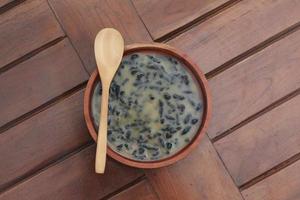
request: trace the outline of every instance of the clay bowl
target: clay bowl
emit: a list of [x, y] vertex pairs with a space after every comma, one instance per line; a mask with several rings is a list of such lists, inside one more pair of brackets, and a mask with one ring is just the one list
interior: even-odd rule
[[[182, 149], [178, 152], [171, 156], [164, 159], [152, 161], [138, 161], [127, 158], [121, 155], [114, 151], [108, 146], [107, 152], [109, 156], [118, 161], [126, 165], [139, 168], [157, 168], [169, 165], [174, 163], [187, 156], [200, 142], [207, 128], [211, 115], [211, 98], [210, 93], [208, 87], [208, 83], [204, 75], [201, 71], [197, 65], [190, 60], [187, 55], [167, 45], [161, 44], [157, 44], [153, 43], [151, 44], [134, 44], [126, 46], [124, 54], [125, 55], [135, 52], [152, 52], [165, 54], [170, 55], [176, 58], [184, 64], [192, 73], [199, 85], [202, 91], [203, 97], [203, 115], [202, 122], [196, 134], [189, 144]], [[94, 125], [92, 116], [91, 111], [91, 100], [95, 86], [99, 79], [98, 71], [96, 69], [91, 76], [89, 80], [85, 91], [84, 100], [84, 114], [88, 129], [90, 134], [95, 141], [97, 141], [97, 132]]]

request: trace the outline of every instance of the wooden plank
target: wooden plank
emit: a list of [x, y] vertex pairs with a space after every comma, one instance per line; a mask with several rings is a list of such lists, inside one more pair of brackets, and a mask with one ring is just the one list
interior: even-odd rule
[[242, 199], [240, 194], [227, 172], [217, 154], [213, 146], [210, 142], [207, 136], [205, 136], [200, 145], [185, 159], [175, 164], [168, 167], [155, 170], [150, 170], [146, 171], [146, 174], [149, 178], [160, 199], [185, 200], [205, 199], [232, 200]]
[[83, 111], [83, 91], [80, 91], [61, 102], [38, 114], [18, 125], [1, 134], [0, 139], [0, 190], [4, 188], [19, 179], [39, 169], [67, 153], [81, 146], [91, 140], [84, 122]]
[[29, 179], [17, 185], [11, 189], [5, 192], [0, 195], [0, 200], [13, 200], [17, 199], [28, 200], [38, 200], [43, 199], [48, 200], [52, 199], [67, 200], [72, 199], [76, 200], [99, 199], [125, 185], [143, 175], [142, 170], [127, 167], [110, 159], [107, 160], [106, 171], [104, 175], [97, 175], [94, 169], [95, 145], [92, 145], [76, 154]]
[[241, 192], [246, 200], [299, 200], [300, 192], [299, 187], [300, 189], [300, 161], [299, 161], [269, 177], [249, 188]]
[[299, 55], [300, 51], [299, 45], [300, 39], [299, 31], [281, 40], [222, 73], [217, 76], [212, 78], [209, 83], [212, 91], [213, 107], [212, 121], [207, 134], [212, 138], [228, 130], [237, 124], [246, 119], [250, 116], [258, 112], [272, 103], [294, 91], [300, 87], [300, 70], [299, 65], [300, 59]]
[[15, 1], [17, 0], [0, 0], [0, 8], [6, 5]]
[[279, 1], [267, 0], [262, 0], [258, 1], [243, 1], [226, 10], [214, 17], [197, 26], [167, 43], [183, 50], [188, 53], [203, 70], [206, 73], [214, 69], [215, 69], [229, 60], [241, 54], [265, 40], [278, 33], [290, 26], [300, 21], [300, 2], [292, 0]]
[[45, 0], [29, 0], [2, 14], [0, 20], [0, 53], [0, 68], [23, 56], [29, 52], [32, 51], [53, 40], [64, 35], [59, 26]]
[[50, 3], [64, 28], [78, 52], [89, 72], [92, 72], [96, 67], [93, 48], [95, 37], [99, 30], [106, 27], [113, 27], [119, 30], [122, 34], [127, 44], [136, 42], [151, 41], [151, 38], [143, 24], [137, 15], [135, 10], [130, 0], [114, 0], [110, 1], [104, 0], [88, 0], [84, 1], [78, 0], [49, 0]]
[[299, 121], [300, 117], [300, 94], [298, 96], [260, 117], [231, 134], [215, 143], [215, 146], [231, 175], [234, 179], [237, 185], [241, 185], [286, 160], [296, 154], [300, 152], [300, 133], [299, 135], [300, 125]]
[[108, 199], [110, 200], [150, 200], [159, 200], [159, 199], [153, 190], [148, 180], [143, 180], [143, 181], [116, 195], [111, 198]]
[[39, 106], [44, 103], [70, 89], [88, 79], [88, 75], [84, 69], [78, 57], [67, 39], [65, 39], [49, 49], [45, 50], [1, 75], [0, 82], [0, 108], [1, 112], [0, 119], [0, 126]]
[[158, 0], [132, 0], [139, 14], [153, 38], [155, 39], [159, 38], [176, 29], [200, 17], [221, 6], [229, 0], [188, 0], [184, 1], [180, 0], [166, 0], [162, 1]]

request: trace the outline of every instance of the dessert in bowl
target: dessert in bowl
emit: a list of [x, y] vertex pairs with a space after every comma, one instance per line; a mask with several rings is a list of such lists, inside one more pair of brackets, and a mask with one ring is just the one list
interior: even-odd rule
[[[207, 82], [203, 74], [195, 64], [184, 54], [173, 48], [166, 45], [158, 44], [137, 44], [127, 46], [122, 61], [110, 87], [108, 125], [108, 155], [118, 161], [130, 166], [142, 168], [155, 168], [165, 166], [173, 163], [186, 156], [200, 141], [206, 129], [210, 116], [211, 105]], [[85, 117], [89, 131], [94, 140], [96, 141], [99, 124], [99, 119], [101, 95], [101, 84], [97, 70], [94, 71], [88, 83], [85, 94], [84, 105], [84, 109]]]

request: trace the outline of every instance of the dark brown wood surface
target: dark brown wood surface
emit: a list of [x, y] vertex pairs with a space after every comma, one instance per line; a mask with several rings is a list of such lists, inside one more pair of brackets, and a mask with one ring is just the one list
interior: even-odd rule
[[163, 0], [165, 1], [157, 0], [132, 0], [138, 12], [153, 38], [156, 39], [161, 37], [175, 30], [196, 19], [207, 15], [214, 10], [230, 1], [227, 0], [184, 0], [186, 1], [178, 0]]
[[230, 173], [238, 185], [241, 185], [284, 161], [300, 152], [300, 133], [299, 135], [300, 125], [299, 121], [300, 117], [299, 107], [300, 109], [300, 94], [289, 101], [265, 114], [252, 122], [244, 126], [228, 136], [215, 143], [216, 148]]
[[294, 91], [300, 87], [300, 70], [299, 65], [300, 59], [298, 56], [300, 52], [300, 46], [298, 45], [300, 41], [300, 32], [298, 31], [289, 36], [261, 51], [229, 69], [219, 75], [214, 77], [209, 81], [212, 92], [213, 106], [212, 123], [215, 126], [209, 126], [208, 135], [212, 138], [219, 135], [224, 132], [276, 101]]
[[64, 0], [49, 0], [50, 3], [63, 27], [83, 61], [90, 74], [96, 67], [95, 59], [93, 55], [94, 53], [93, 47], [94, 43], [94, 39], [99, 30], [106, 27], [112, 27], [118, 29], [123, 36], [127, 44], [147, 41], [151, 41], [151, 38], [136, 12], [130, 0], [88, 0], [84, 1]]
[[137, 184], [118, 194], [109, 199], [110, 200], [141, 200], [139, 199], [148, 200], [159, 200], [158, 196], [157, 195], [152, 188], [152, 187], [149, 182], [150, 181], [144, 180]]
[[288, 28], [296, 23], [300, 21], [300, 5], [293, 0], [278, 1], [268, 0], [262, 0], [258, 1], [242, 1], [204, 22], [167, 43], [185, 51], [190, 55], [205, 72], [209, 72], [217, 68], [221, 65], [251, 49], [276, 34]]
[[[300, 141], [299, 137], [300, 49], [300, 1], [292, 0], [267, 0], [255, 1], [221, 0], [152, 1], [148, 0], [14, 0], [0, 0], [0, 200], [37, 200], [44, 199], [101, 200], [105, 199], [120, 200], [183, 200], [300, 200]], [[123, 34], [126, 44], [141, 42], [163, 41], [184, 51], [192, 58], [207, 75], [212, 93], [213, 107], [212, 119], [206, 136], [197, 148], [183, 160], [171, 166], [154, 170], [142, 170], [129, 167], [108, 158], [105, 175], [96, 175], [94, 169], [95, 145], [88, 134], [83, 115], [83, 95], [89, 75], [95, 68], [93, 45], [95, 34], [103, 27], [115, 27]]]
[[0, 0], [0, 8], [7, 5], [8, 4], [13, 2], [16, 0]]
[[185, 200], [207, 199], [230, 200], [242, 200], [239, 192], [219, 159], [217, 154], [213, 146], [206, 135], [198, 148], [188, 157], [180, 162], [166, 168], [152, 170], [146, 171], [146, 173], [157, 192], [160, 198], [160, 199]]
[[243, 191], [243, 195], [245, 200], [298, 200], [300, 195], [300, 189], [299, 191], [300, 185], [300, 163], [299, 161], [286, 168], [274, 175], [263, 180], [247, 190]]
[[95, 162], [94, 157], [96, 149], [94, 144], [82, 150], [60, 162], [40, 172], [13, 188], [3, 193], [0, 197], [1, 200], [10, 200], [14, 199], [31, 200], [50, 199], [48, 200], [57, 199], [63, 200], [76, 199], [80, 200], [95, 199], [99, 199], [143, 175], [143, 171], [127, 167], [108, 158], [106, 165], [106, 170], [105, 175], [96, 175], [94, 169], [94, 164]]
[[83, 110], [83, 91], [80, 91], [60, 102], [41, 112], [29, 119], [5, 132], [0, 138], [0, 160], [5, 160], [5, 162], [0, 162], [0, 189], [2, 189], [6, 186], [11, 184], [21, 178], [29, 175], [37, 169], [42, 168], [71, 151], [91, 141], [84, 123], [84, 119], [82, 114]]
[[28, 0], [2, 14], [0, 18], [0, 60], [0, 69], [4, 66], [38, 48], [55, 39], [64, 35], [60, 27], [53, 14], [49, 8], [47, 4], [46, 0]]
[[1, 112], [0, 119], [0, 126], [28, 112], [46, 102], [83, 82], [89, 78], [74, 50], [67, 39], [64, 40], [20, 64], [12, 69], [1, 74], [0, 83], [0, 97], [1, 101], [0, 108]]

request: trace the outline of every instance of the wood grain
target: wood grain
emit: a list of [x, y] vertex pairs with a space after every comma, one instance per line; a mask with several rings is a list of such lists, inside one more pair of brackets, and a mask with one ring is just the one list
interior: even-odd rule
[[135, 10], [130, 0], [88, 0], [84, 1], [78, 0], [49, 0], [50, 3], [64, 28], [78, 52], [90, 74], [96, 67], [93, 48], [95, 37], [99, 30], [106, 27], [111, 27], [116, 29], [121, 32], [127, 44], [135, 42], [151, 41], [151, 38], [143, 24], [137, 15]]
[[28, 53], [55, 39], [64, 35], [59, 26], [45, 0], [29, 0], [17, 6], [2, 14], [0, 18], [0, 60], [0, 68]]
[[61, 102], [38, 114], [18, 125], [12, 128], [0, 135], [0, 190], [19, 179], [33, 172], [51, 162], [54, 161], [63, 155], [86, 143], [91, 140], [85, 125], [83, 115], [83, 91], [80, 91]]
[[186, 1], [178, 0], [166, 0], [162, 1], [158, 0], [132, 0], [140, 16], [147, 27], [150, 33], [154, 39], [159, 38], [176, 29], [206, 14], [229, 1], [227, 0], [184, 0]]
[[300, 125], [299, 121], [300, 117], [300, 94], [298, 96], [269, 112], [248, 124], [239, 129], [233, 133], [215, 143], [216, 148], [230, 173], [234, 179], [237, 185], [241, 185], [277, 165], [300, 152], [300, 134], [299, 136]]
[[1, 75], [0, 82], [0, 108], [1, 112], [0, 119], [0, 126], [39, 106], [44, 103], [70, 89], [88, 79], [88, 75], [84, 69], [78, 57], [67, 39], [65, 39], [54, 46], [38, 54]]
[[217, 68], [229, 60], [241, 54], [265, 40], [278, 33], [290, 26], [300, 21], [300, 2], [292, 0], [281, 1], [265, 0], [260, 1], [243, 1], [224, 11], [218, 15], [204, 22], [167, 43], [183, 50], [189, 54], [201, 68], [206, 73]]
[[219, 135], [254, 114], [281, 98], [296, 90], [300, 87], [300, 70], [299, 66], [300, 58], [299, 56], [300, 50], [299, 44], [300, 40], [299, 30], [291, 35], [281, 40], [222, 73], [209, 81], [212, 92], [213, 108], [212, 121], [207, 134], [212, 138]]
[[199, 199], [238, 200], [242, 199], [238, 191], [223, 165], [207, 136], [205, 136], [198, 148], [185, 159], [171, 166], [155, 170], [147, 170], [146, 174], [149, 178], [160, 199], [167, 200], [192, 200]]
[[0, 200], [13, 200], [17, 199], [28, 200], [41, 200], [39, 199], [50, 200], [56, 199], [63, 200], [67, 200], [71, 199], [76, 200], [99, 199], [139, 177], [143, 175], [142, 171], [132, 168], [127, 167], [110, 159], [107, 160], [107, 167], [105, 175], [99, 175], [95, 174], [94, 164], [95, 150], [95, 145], [92, 145], [76, 154], [61, 162], [60, 162], [44, 171], [21, 183], [0, 195]]
[[15, 1], [17, 0], [0, 0], [0, 8], [6, 5]]
[[[145, 171], [128, 167], [109, 158], [105, 175], [96, 175], [94, 169], [95, 146], [91, 141], [83, 121], [82, 102], [83, 89], [66, 98], [61, 99], [42, 111], [0, 134], [0, 200], [38, 200], [42, 199], [77, 200], [103, 199], [192, 200], [204, 199], [221, 200], [242, 200], [243, 198], [234, 182], [241, 185], [291, 157], [299, 156], [300, 140], [297, 135], [299, 114], [299, 94], [216, 142], [218, 153], [206, 135], [201, 144], [185, 159], [171, 166], [155, 170], [146, 170], [147, 179], [133, 185], [144, 177]], [[234, 0], [200, 0], [173, 1], [127, 0], [27, 0], [26, 2], [5, 10], [0, 16], [0, 127], [46, 103], [87, 80], [88, 76], [81, 63], [79, 55], [89, 72], [95, 69], [93, 46], [95, 35], [102, 27], [116, 27], [124, 35], [127, 44], [135, 42], [153, 42], [147, 28], [155, 39], [164, 36], [194, 20], [198, 19]], [[218, 70], [224, 63], [228, 63], [258, 47], [288, 30], [293, 33], [287, 34], [271, 45], [214, 77], [210, 81], [213, 97], [213, 119], [208, 133], [210, 138], [215, 138], [282, 98], [300, 88], [300, 45], [300, 32], [290, 28], [300, 22], [300, 2], [295, 0], [263, 0], [259, 1], [242, 1], [191, 28], [167, 43], [187, 52], [206, 73]], [[300, 176], [300, 160], [294, 163], [242, 191], [245, 200], [299, 200]], [[17, 61], [24, 60], [29, 55], [34, 56], [16, 65]], [[61, 40], [65, 32], [70, 39]], [[0, 4], [11, 0], [0, 0]], [[31, 52], [40, 52], [35, 55]]]
[[137, 184], [118, 194], [108, 199], [111, 200], [152, 200], [159, 200], [159, 199], [152, 188], [148, 180], [143, 180], [143, 181]]
[[300, 172], [299, 174], [300, 168], [300, 161], [299, 161], [282, 170], [270, 177], [269, 177], [253, 186], [243, 191], [242, 193], [245, 199], [246, 200], [298, 200], [300, 195]]

